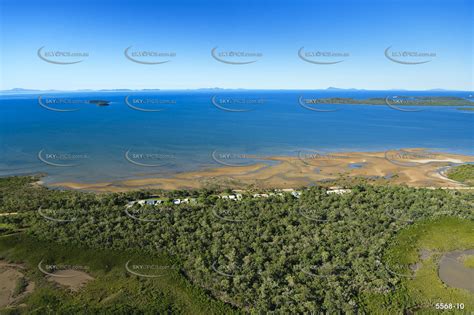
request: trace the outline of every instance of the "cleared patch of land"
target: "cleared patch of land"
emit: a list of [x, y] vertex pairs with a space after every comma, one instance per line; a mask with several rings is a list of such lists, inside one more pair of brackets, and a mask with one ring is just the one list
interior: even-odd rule
[[69, 289], [74, 292], [78, 291], [90, 281], [95, 279], [87, 273], [79, 270], [68, 269], [64, 270], [55, 271], [54, 276], [48, 276], [48, 280], [56, 283]]
[[4, 261], [0, 259], [0, 308], [2, 308], [13, 304], [20, 299], [33, 291], [35, 286], [33, 282], [29, 282], [24, 278], [24, 274], [22, 272], [23, 266], [16, 264], [11, 264]]

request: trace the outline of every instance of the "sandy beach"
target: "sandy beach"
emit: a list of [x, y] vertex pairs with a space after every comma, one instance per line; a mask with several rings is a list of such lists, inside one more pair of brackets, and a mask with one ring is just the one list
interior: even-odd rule
[[474, 161], [474, 156], [424, 151], [424, 149], [403, 149], [394, 151], [372, 152], [345, 152], [322, 155], [317, 153], [313, 154], [301, 154], [297, 156], [272, 156], [259, 158], [263, 160], [278, 162], [270, 165], [263, 162], [244, 166], [225, 166], [190, 172], [179, 173], [171, 177], [163, 178], [144, 178], [110, 182], [87, 183], [69, 182], [62, 182], [48, 185], [54, 187], [101, 192], [120, 192], [141, 189], [162, 189], [166, 190], [181, 189], [193, 189], [217, 185], [230, 188], [238, 189], [254, 187], [262, 189], [273, 188], [294, 188], [311, 185], [322, 181], [333, 180], [343, 177], [361, 177], [373, 179], [380, 179], [392, 184], [404, 184], [414, 187], [460, 187], [464, 185], [448, 179], [440, 174], [439, 170], [453, 163], [462, 163]]

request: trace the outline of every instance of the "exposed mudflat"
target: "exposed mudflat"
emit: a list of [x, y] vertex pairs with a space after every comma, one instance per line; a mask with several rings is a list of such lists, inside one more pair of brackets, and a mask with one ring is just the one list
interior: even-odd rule
[[465, 266], [462, 261], [462, 256], [467, 255], [474, 255], [474, 249], [463, 251], [455, 251], [446, 253], [440, 260], [438, 273], [441, 280], [446, 284], [452, 287], [469, 290], [470, 292], [474, 292], [474, 268], [470, 268]]

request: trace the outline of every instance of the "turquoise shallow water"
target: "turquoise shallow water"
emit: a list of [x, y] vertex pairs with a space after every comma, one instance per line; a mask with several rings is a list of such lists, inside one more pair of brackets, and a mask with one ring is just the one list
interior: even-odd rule
[[[409, 107], [420, 111], [403, 112], [387, 106], [356, 105], [311, 105], [315, 110], [306, 109], [298, 102], [298, 98], [343, 97], [363, 98], [402, 95], [442, 95], [466, 97], [473, 93], [465, 92], [348, 91], [210, 91], [94, 92], [68, 93], [42, 93], [40, 106], [37, 94], [2, 95], [0, 99], [0, 176], [44, 172], [48, 174], [47, 182], [70, 180], [87, 182], [171, 174], [177, 172], [221, 165], [243, 165], [251, 163], [265, 155], [294, 155], [300, 150], [316, 150], [320, 152], [385, 150], [414, 147], [423, 147], [440, 151], [474, 155], [474, 112], [460, 111], [453, 107]], [[86, 102], [90, 100], [110, 100], [109, 106], [99, 106]], [[45, 107], [63, 110], [75, 110], [67, 112], [49, 110]]]

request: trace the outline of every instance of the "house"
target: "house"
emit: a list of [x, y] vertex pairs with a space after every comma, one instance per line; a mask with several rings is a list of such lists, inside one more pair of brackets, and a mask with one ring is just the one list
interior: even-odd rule
[[[148, 199], [146, 199], [142, 200], [134, 201], [128, 204], [132, 205], [135, 203], [142, 205], [142, 206], [147, 205], [151, 205], [155, 206], [164, 203], [164, 201], [160, 199], [152, 198]], [[196, 198], [186, 198], [184, 199], [174, 199], [173, 198], [172, 203], [176, 205], [182, 204], [195, 203], [197, 202]]]
[[329, 187], [329, 188], [326, 192], [326, 194], [338, 194], [340, 195], [345, 193], [349, 193], [352, 191], [349, 189], [343, 189], [339, 187]]
[[217, 196], [222, 199], [226, 199], [230, 200], [237, 201], [242, 199], [242, 194], [233, 194], [229, 195], [225, 195]]
[[[142, 204], [151, 205], [157, 205], [162, 203], [163, 201], [159, 199], [149, 199], [147, 200], [142, 200], [138, 202], [139, 204], [144, 205]], [[143, 201], [143, 203], [140, 202]]]
[[301, 192], [296, 191], [292, 191], [291, 194], [293, 196], [296, 198], [300, 198], [301, 194]]

